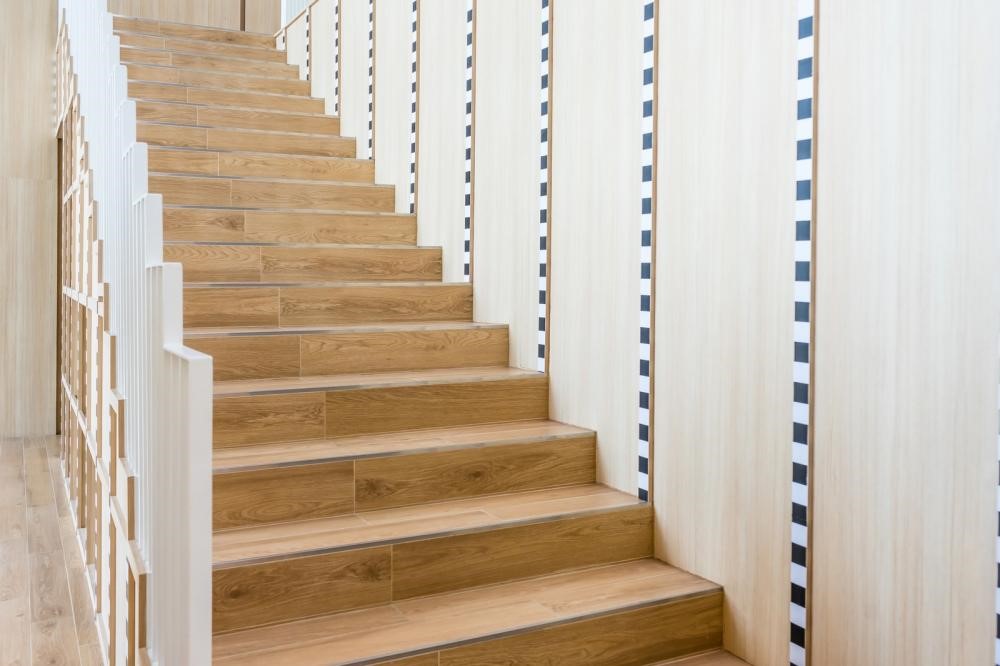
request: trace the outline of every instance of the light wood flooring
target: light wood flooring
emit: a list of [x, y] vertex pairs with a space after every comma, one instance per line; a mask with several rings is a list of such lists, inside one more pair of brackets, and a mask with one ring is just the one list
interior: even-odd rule
[[47, 665], [56, 666], [71, 665], [96, 666], [102, 663], [94, 614], [82, 557], [59, 468], [58, 437], [0, 440], [0, 665]]

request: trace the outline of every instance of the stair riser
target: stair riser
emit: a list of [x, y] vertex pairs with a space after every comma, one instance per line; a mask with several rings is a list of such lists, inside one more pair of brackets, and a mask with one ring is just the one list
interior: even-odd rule
[[337, 136], [340, 130], [339, 119], [334, 117], [299, 115], [250, 109], [231, 109], [196, 106], [183, 103], [140, 101], [137, 104], [137, 119], [141, 121], [156, 122], [210, 128], [257, 130], [291, 133], [325, 134], [331, 137], [317, 140], [316, 137], [308, 137], [308, 141], [325, 143], [329, 141], [354, 141]]
[[254, 282], [363, 281], [433, 281], [441, 279], [441, 248], [392, 249], [388, 248], [293, 248], [229, 245], [166, 245], [164, 249], [164, 260], [182, 263], [185, 282]]
[[223, 152], [178, 149], [154, 147], [149, 150], [149, 171], [154, 172], [209, 176], [274, 178], [330, 181], [374, 184], [374, 165], [372, 161], [346, 158]]
[[299, 80], [298, 67], [278, 62], [204, 55], [195, 55], [161, 50], [121, 47], [120, 57], [123, 64], [148, 65], [155, 65], [240, 74], [252, 75]]
[[307, 97], [311, 94], [311, 84], [307, 81], [288, 78], [272, 78], [234, 73], [219, 73], [173, 67], [136, 64], [127, 64], [128, 78], [133, 81], [171, 84], [227, 90], [292, 95]]
[[250, 151], [264, 153], [278, 153], [332, 157], [354, 158], [356, 153], [356, 141], [348, 138], [310, 135], [268, 133], [256, 131], [233, 129], [205, 128], [181, 125], [140, 123], [137, 128], [137, 139], [152, 145], [193, 148], [224, 151]]
[[405, 286], [303, 288], [283, 287], [241, 288], [237, 291], [223, 287], [210, 287], [185, 290], [184, 327], [251, 326], [318, 326], [380, 322], [435, 321], [471, 321], [472, 301], [471, 285], [441, 285], [437, 286]]
[[213, 628], [216, 633], [356, 608], [458, 589], [521, 579], [569, 569], [648, 557], [652, 552], [651, 508], [642, 505], [599, 513], [561, 518], [543, 522], [426, 539], [216, 570], [213, 574]]
[[182, 38], [263, 48], [275, 48], [275, 39], [267, 35], [250, 33], [234, 30], [226, 30], [179, 23], [163, 22], [154, 20], [115, 16], [113, 20], [113, 28], [115, 32], [126, 32]]
[[129, 97], [138, 100], [238, 107], [253, 109], [273, 110], [297, 113], [310, 113], [321, 114], [324, 110], [323, 100], [297, 96], [238, 91], [136, 81], [129, 81], [128, 86]]
[[300, 440], [376, 433], [419, 428], [441, 427], [547, 418], [548, 412], [547, 380], [543, 377], [516, 379], [316, 392], [229, 397], [216, 397], [213, 404], [214, 422], [214, 444], [215, 448], [288, 440]]
[[379, 212], [392, 212], [395, 204], [393, 187], [369, 185], [350, 185], [335, 183], [304, 183], [217, 178], [150, 175], [149, 180], [149, 191], [162, 194], [165, 205], [228, 206], [243, 208], [281, 208]]
[[210, 54], [234, 58], [238, 58], [277, 63], [286, 63], [287, 56], [285, 52], [278, 51], [274, 48], [247, 47], [219, 42], [209, 42], [155, 35], [122, 32], [118, 35], [122, 47], [164, 50], [195, 55], [205, 55]]
[[221, 529], [344, 515], [352, 512], [487, 495], [595, 482], [595, 437], [587, 436], [572, 439], [480, 447], [434, 452], [427, 452], [242, 472], [218, 473], [214, 476], [213, 497], [213, 528]]
[[268, 242], [345, 244], [416, 245], [416, 222], [413, 216], [382, 216], [359, 214], [323, 214], [304, 212], [285, 213], [275, 212], [173, 208], [165, 208], [164, 213], [164, 238], [169, 241]]
[[494, 328], [350, 333], [323, 333], [250, 336], [224, 336], [189, 338], [185, 344], [213, 356], [214, 379], [218, 381], [358, 373], [469, 367], [506, 366], [508, 362], [508, 333], [505, 327]]
[[[524, 632], [498, 639], [477, 642], [424, 655], [412, 659], [437, 659], [425, 663], [443, 666], [499, 666], [509, 664], [572, 664], [576, 666], [641, 666], [659, 660], [702, 652], [722, 646], [722, 617], [723, 595], [720, 590], [649, 607]], [[395, 666], [422, 666], [422, 662], [393, 661], [377, 663]]]

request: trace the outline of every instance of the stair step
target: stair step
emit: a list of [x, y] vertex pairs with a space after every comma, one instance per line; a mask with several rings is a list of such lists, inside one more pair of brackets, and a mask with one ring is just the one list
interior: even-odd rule
[[313, 281], [440, 281], [442, 274], [441, 247], [392, 246], [255, 244], [250, 243], [232, 244], [195, 242], [191, 243], [165, 243], [164, 260], [182, 264], [185, 280], [193, 282], [242, 282], [297, 283]]
[[164, 238], [169, 241], [251, 242], [274, 243], [288, 242], [303, 243], [378, 244], [389, 245], [416, 245], [416, 220], [414, 215], [389, 213], [335, 213], [298, 210], [250, 210], [180, 207], [164, 206]]
[[214, 665], [262, 666], [283, 663], [304, 666], [369, 664], [397, 658], [413, 657], [399, 664], [421, 664], [416, 655], [426, 655], [429, 664], [445, 666], [476, 666], [510, 664], [572, 664], [576, 666], [628, 666], [718, 647], [722, 638], [722, 592], [720, 586], [654, 560], [646, 559], [393, 603], [372, 608], [214, 636]]
[[329, 517], [342, 514], [512, 492], [593, 483], [596, 477], [595, 433], [549, 421], [526, 421], [506, 424], [492, 424], [300, 442], [285, 442], [217, 450], [214, 457], [213, 526], [219, 529]]
[[213, 628], [220, 632], [283, 621], [546, 574], [563, 570], [637, 559], [652, 556], [651, 508], [631, 495], [593, 484], [361, 512], [339, 517], [219, 531], [213, 538]]
[[249, 46], [224, 42], [207, 41], [180, 37], [124, 32], [117, 32], [122, 47], [126, 47], [161, 50], [198, 55], [220, 55], [230, 57], [281, 63], [287, 63], [287, 53], [276, 49], [273, 44], [269, 47]]
[[120, 16], [113, 16], [113, 28], [115, 32], [127, 32], [168, 37], [180, 37], [210, 42], [217, 42], [264, 48], [276, 48], [275, 39], [272, 35], [209, 27], [158, 20]]
[[130, 98], [137, 100], [229, 106], [259, 109], [321, 114], [325, 109], [324, 100], [301, 96], [261, 92], [251, 92], [165, 83], [146, 82], [131, 80], [128, 83], [128, 93]]
[[249, 130], [267, 130], [288, 133], [322, 134], [331, 136], [323, 140], [339, 139], [340, 123], [338, 118], [310, 112], [300, 113], [272, 109], [266, 110], [216, 105], [208, 106], [189, 103], [183, 100], [176, 102], [140, 101], [136, 102], [138, 120], [211, 128], [231, 128]]
[[281, 62], [234, 57], [227, 55], [218, 55], [191, 53], [183, 53], [175, 51], [129, 47], [123, 46], [120, 50], [120, 59], [123, 64], [156, 65], [219, 72], [228, 72], [299, 80], [299, 67]]
[[151, 174], [149, 178], [149, 191], [163, 194], [163, 202], [168, 205], [228, 206], [247, 209], [276, 208], [377, 212], [393, 212], [395, 207], [395, 195], [393, 186], [337, 182], [317, 182], [261, 178], [237, 178]]
[[374, 184], [374, 161], [349, 158], [234, 151], [218, 151], [192, 148], [150, 147], [148, 161], [149, 172], [161, 173], [231, 177], [239, 178], [250, 177], [329, 181]]
[[291, 285], [223, 284], [211, 283], [187, 284], [184, 297], [184, 327], [225, 326], [321, 326], [379, 322], [470, 321], [472, 313], [472, 288], [470, 283], [412, 283], [335, 283], [295, 286]]
[[258, 92], [309, 97], [311, 90], [311, 83], [297, 78], [276, 77], [228, 72], [216, 72], [170, 66], [138, 64], [126, 64], [129, 82], [159, 83], [233, 91]]
[[548, 418], [548, 383], [545, 374], [507, 367], [481, 367], [361, 374], [226, 381], [215, 383], [214, 418], [214, 446], [218, 448], [296, 439], [314, 439], [379, 433], [413, 429], [515, 421]]
[[257, 329], [214, 329], [209, 332], [194, 330], [186, 335], [185, 345], [213, 356], [214, 377], [217, 381], [370, 372], [381, 372], [463, 367], [507, 366], [509, 345], [507, 326], [458, 322], [387, 325], [380, 327], [314, 327], [301, 330], [273, 328]]
[[747, 666], [746, 662], [723, 650], [713, 650], [713, 651], [700, 654], [662, 661], [658, 661], [646, 666]]
[[254, 151], [258, 153], [283, 153], [335, 157], [354, 158], [356, 154], [356, 140], [344, 137], [313, 134], [286, 133], [245, 129], [206, 128], [184, 125], [139, 122], [137, 126], [137, 140], [153, 145], [180, 147], [225, 151]]

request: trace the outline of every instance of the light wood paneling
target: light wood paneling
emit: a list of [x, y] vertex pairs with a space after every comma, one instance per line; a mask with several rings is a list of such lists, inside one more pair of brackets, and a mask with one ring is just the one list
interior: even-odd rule
[[367, 140], [368, 132], [368, 74], [369, 66], [368, 43], [368, 0], [341, 0], [341, 81], [343, 105], [340, 111], [342, 135], [357, 138], [357, 156], [366, 159], [370, 157]]
[[677, 0], [659, 0], [659, 163], [656, 320], [654, 500], [657, 508], [657, 557], [722, 584], [726, 591], [725, 646], [737, 655], [762, 666], [788, 664], [789, 610], [793, 283], [795, 174], [796, 0], [749, 5], [718, 0], [694, 3]]
[[575, 0], [571, 3], [554, 3], [554, 33], [552, 133], [553, 168], [550, 175], [553, 203], [550, 317], [550, 364], [553, 418], [597, 430], [599, 480], [622, 490], [634, 491], [637, 482], [638, 394], [639, 257], [641, 116], [642, 1]]
[[169, 21], [236, 30], [240, 29], [241, 0], [108, 0], [108, 7], [111, 12], [128, 16]]
[[537, 367], [538, 333], [538, 295], [539, 113], [540, 103], [539, 78], [540, 0], [531, 0], [512, 3], [506, 0], [477, 0], [476, 70], [475, 201], [475, 316], [477, 320], [510, 323], [511, 364], [531, 370]]
[[375, 3], [377, 33], [376, 37], [375, 126], [376, 182], [395, 185], [396, 189], [395, 211], [409, 213], [410, 114], [410, 63], [412, 39], [411, 22], [412, 0], [382, 0]]
[[998, 181], [1000, 133], [999, 59], [994, 28], [1000, 21], [1000, 4], [984, 0], [961, 3], [892, 0], [875, 4], [848, 0], [822, 3], [819, 24], [819, 101], [815, 398], [811, 621], [812, 663], [899, 666], [993, 663], [995, 637], [998, 332], [1000, 244]]
[[272, 34], [278, 31], [281, 26], [281, 0], [244, 0], [244, 29], [249, 32]]
[[52, 61], [55, 45], [56, 5], [14, 2], [0, 4], [0, 80], [5, 93], [0, 96], [0, 227], [0, 308], [4, 323], [0, 337], [0, 438], [54, 433], [56, 413], [56, 221], [57, 217], [56, 146], [53, 137], [52, 100]]

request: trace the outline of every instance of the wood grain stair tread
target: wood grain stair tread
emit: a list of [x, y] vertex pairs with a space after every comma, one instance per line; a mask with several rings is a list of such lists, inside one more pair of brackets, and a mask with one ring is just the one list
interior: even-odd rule
[[187, 146], [150, 146], [148, 153], [149, 173], [235, 178], [271, 178], [282, 181], [330, 182], [374, 184], [374, 165], [370, 160], [347, 157], [252, 151], [219, 147], [208, 148]]
[[[294, 67], [283, 71], [277, 70], [272, 72], [264, 71], [229, 71], [211, 67], [211, 63], [185, 64], [175, 64], [144, 62], [128, 59], [130, 54], [126, 52], [121, 58], [121, 62], [128, 70], [141, 72], [145, 70], [156, 71], [160, 73], [178, 73], [189, 72], [193, 74], [215, 74], [235, 77], [237, 80], [243, 78], [265, 82], [307, 84], [300, 87], [307, 87], [308, 81], [300, 79]], [[154, 78], [143, 78], [130, 73], [128, 79], [147, 82], [169, 82], [158, 77]], [[232, 59], [240, 63], [240, 59]]]
[[491, 367], [456, 368], [362, 374], [344, 374], [340, 375], [221, 381], [214, 384], [215, 397], [222, 397], [281, 394], [320, 391], [326, 392], [363, 389], [435, 385], [439, 384], [479, 382], [534, 378], [542, 379], [546, 376], [540, 372], [509, 367], [489, 366]]
[[[245, 112], [256, 115], [272, 115], [282, 120], [294, 119], [300, 117], [317, 119], [330, 119], [337, 120], [339, 116], [325, 114], [321, 112], [293, 111], [281, 109], [262, 109], [231, 104], [223, 104], [199, 101], [193, 102], [184, 101], [138, 100], [137, 104], [141, 112], [142, 107], [155, 108], [201, 109], [214, 112]], [[163, 122], [150, 120], [139, 113], [138, 122]], [[277, 130], [278, 131], [293, 133], [300, 133], [289, 129]]]
[[550, 420], [530, 420], [495, 424], [478, 424], [458, 427], [436, 428], [371, 435], [313, 440], [279, 442], [249, 446], [218, 449], [213, 452], [213, 468], [216, 473], [248, 470], [343, 460], [357, 460], [367, 458], [527, 443], [537, 443], [593, 435], [593, 431]]
[[122, 47], [153, 49], [196, 55], [206, 54], [221, 55], [282, 64], [287, 64], [287, 52], [277, 50], [274, 46], [252, 46], [227, 42], [208, 41], [173, 35], [163, 35], [115, 30]]
[[115, 33], [127, 32], [163, 36], [178, 36], [199, 41], [220, 42], [263, 48], [276, 48], [273, 35], [226, 28], [202, 26], [159, 19], [138, 18], [121, 15], [113, 15], [113, 28]]
[[499, 329], [506, 328], [507, 324], [498, 324], [468, 321], [438, 322], [421, 322], [391, 323], [366, 325], [296, 326], [280, 327], [258, 326], [230, 326], [195, 328], [184, 330], [184, 339], [194, 339], [225, 336], [258, 336], [300, 334], [317, 334], [338, 333], [355, 334], [389, 332]]
[[473, 497], [367, 511], [324, 518], [235, 528], [218, 531], [213, 535], [213, 568], [220, 569], [370, 546], [391, 544], [434, 537], [482, 532], [510, 526], [543, 522], [630, 508], [648, 509], [648, 504], [634, 496], [599, 484], [587, 484]]
[[201, 43], [192, 43], [189, 52], [142, 46], [121, 45], [119, 52], [120, 60], [123, 64], [133, 63], [138, 64], [161, 64], [180, 67], [190, 66], [196, 68], [212, 64], [214, 71], [253, 72], [271, 73], [289, 78], [299, 78], [299, 68], [283, 61], [246, 57], [240, 57], [240, 53], [205, 53], [199, 49]]
[[[237, 89], [223, 88], [197, 83], [173, 82], [143, 79], [134, 77], [130, 75], [128, 79], [129, 84], [139, 84], [159, 87], [164, 89], [179, 90], [188, 89], [197, 91], [208, 100], [202, 104], [216, 108], [216, 104], [210, 101], [212, 94], [229, 95], [245, 93], [249, 95], [271, 98], [275, 100], [290, 99], [307, 102], [316, 102], [318, 107], [323, 103], [322, 99], [313, 97], [307, 94], [251, 89]], [[146, 96], [141, 93], [133, 95], [130, 91], [129, 98], [137, 100], [163, 101], [154, 97]], [[219, 106], [235, 106], [232, 104], [224, 104]], [[320, 112], [315, 112], [315, 115], [325, 115]], [[288, 81], [283, 79], [273, 79], [277, 81]], [[259, 108], [253, 106], [243, 108]]]
[[[721, 603], [721, 589], [715, 584], [655, 560], [644, 559], [397, 602], [381, 606], [214, 636], [214, 664], [256, 666], [328, 666], [336, 664], [359, 664], [441, 650], [442, 660], [450, 653], [446, 650], [469, 644], [653, 606], [713, 596]], [[471, 665], [475, 661], [454, 662]]]
[[713, 650], [713, 651], [691, 656], [687, 656], [675, 659], [654, 662], [646, 666], [747, 666], [747, 662], [724, 650]]

